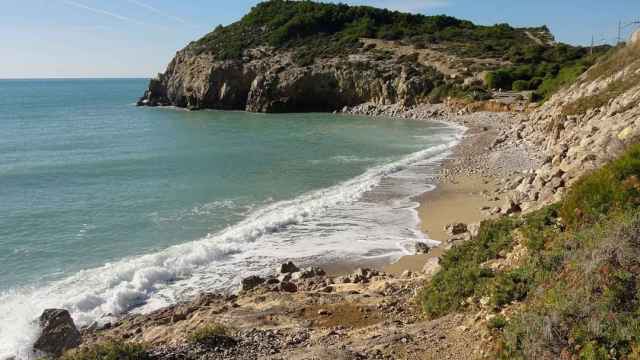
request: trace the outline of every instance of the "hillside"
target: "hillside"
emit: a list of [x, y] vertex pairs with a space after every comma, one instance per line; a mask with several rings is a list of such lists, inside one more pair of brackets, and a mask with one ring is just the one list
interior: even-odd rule
[[402, 104], [408, 106], [426, 102], [439, 102], [448, 96], [484, 99], [489, 97], [488, 89], [540, 90], [540, 98], [546, 97], [558, 87], [553, 80], [560, 78], [559, 83], [573, 80], [592, 63], [586, 49], [556, 43], [547, 28], [514, 28], [506, 24], [482, 26], [444, 15], [436, 16], [415, 15], [368, 7], [293, 1], [271, 0], [259, 4], [240, 20], [225, 27], [221, 26], [178, 52], [165, 71], [150, 82], [149, 89], [140, 101], [140, 105], [172, 105], [194, 109], [206, 108], [244, 110], [258, 112], [331, 111], [368, 102], [383, 104]]

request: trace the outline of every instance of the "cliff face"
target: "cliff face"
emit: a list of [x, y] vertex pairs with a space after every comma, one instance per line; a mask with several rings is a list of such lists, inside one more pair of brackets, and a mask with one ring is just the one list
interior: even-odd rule
[[506, 138], [523, 139], [539, 147], [546, 156], [544, 165], [512, 182], [515, 201], [522, 204], [523, 209], [547, 204], [561, 199], [566, 189], [583, 175], [599, 167], [620, 155], [627, 145], [640, 139], [640, 70], [640, 39], [629, 43], [626, 47], [618, 49], [582, 75], [575, 84], [557, 93], [541, 107], [533, 112], [522, 122], [514, 125], [511, 134], [505, 134]]
[[260, 112], [332, 111], [366, 102], [373, 102], [377, 104], [389, 104], [400, 103], [409, 106], [424, 98], [433, 88], [432, 77], [435, 70], [417, 63], [401, 62], [394, 58], [379, 60], [372, 55], [360, 54], [328, 59], [304, 67], [293, 62], [291, 53], [268, 48], [256, 48], [246, 52], [242, 59], [221, 61], [208, 54], [193, 54], [186, 50], [179, 52], [169, 65], [165, 73], [150, 82], [149, 88], [138, 105], [172, 105], [193, 109], [203, 108]]

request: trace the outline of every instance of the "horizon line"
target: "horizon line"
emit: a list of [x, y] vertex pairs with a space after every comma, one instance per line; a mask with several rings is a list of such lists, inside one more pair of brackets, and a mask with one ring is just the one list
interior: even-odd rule
[[60, 77], [58, 76], [48, 77], [0, 77], [0, 80], [102, 80], [115, 79], [113, 80], [122, 79], [151, 79], [151, 76], [66, 76]]

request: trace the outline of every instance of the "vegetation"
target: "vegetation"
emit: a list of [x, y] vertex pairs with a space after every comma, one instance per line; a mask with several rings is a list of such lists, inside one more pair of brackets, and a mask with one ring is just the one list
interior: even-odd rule
[[101, 343], [88, 347], [84, 347], [66, 352], [61, 358], [61, 360], [147, 360], [151, 358], [146, 351], [146, 347], [142, 344], [114, 342]]
[[[566, 115], [572, 115], [583, 114], [591, 109], [595, 109], [608, 104], [610, 100], [617, 97], [636, 86], [640, 83], [640, 49], [640, 45], [630, 45], [620, 48], [616, 48], [605, 55], [603, 60], [589, 70], [586, 76], [586, 80], [592, 81], [601, 77], [606, 74], [610, 76], [626, 69], [627, 73], [611, 82], [597, 93], [590, 96], [583, 97], [565, 106], [562, 112]], [[635, 106], [634, 103], [629, 106]]]
[[[499, 59], [511, 65], [488, 74], [489, 89], [520, 90], [536, 90], [536, 98], [546, 98], [560, 87], [572, 82], [593, 63], [595, 57], [605, 51], [606, 47], [596, 48], [596, 56], [587, 56], [588, 49], [555, 43], [547, 28], [514, 28], [505, 23], [488, 26], [475, 25], [471, 22], [444, 15], [430, 16], [410, 14], [364, 6], [355, 6], [305, 1], [269, 0], [258, 4], [242, 19], [228, 26], [219, 26], [212, 32], [188, 46], [188, 50], [196, 54], [209, 53], [220, 59], [240, 59], [245, 50], [260, 46], [271, 46], [281, 49], [291, 49], [294, 53], [293, 60], [300, 65], [308, 65], [322, 57], [334, 57], [371, 50], [363, 47], [360, 38], [372, 38], [398, 41], [419, 49], [435, 45], [440, 50], [466, 58], [486, 58]], [[467, 96], [472, 93], [458, 84], [455, 89], [443, 88], [438, 92], [461, 96]]]
[[228, 338], [228, 329], [221, 325], [217, 324], [213, 324], [204, 326], [196, 330], [191, 334], [189, 335], [188, 339], [191, 343], [200, 344], [204, 344], [204, 345], [212, 343], [217, 342], [222, 338]]
[[271, 0], [260, 3], [239, 21], [226, 27], [220, 26], [206, 36], [190, 45], [190, 49], [196, 53], [211, 52], [222, 58], [238, 58], [243, 50], [257, 45], [269, 45], [281, 48], [302, 47], [305, 52], [313, 53], [318, 56], [339, 54], [360, 47], [359, 38], [373, 38], [391, 40], [402, 40], [422, 48], [427, 44], [450, 43], [455, 44], [450, 47], [467, 56], [492, 57], [501, 57], [509, 52], [514, 57], [524, 52], [522, 46], [535, 42], [526, 35], [524, 31], [548, 33], [547, 28], [531, 29], [515, 29], [506, 24], [500, 24], [492, 26], [478, 26], [470, 22], [443, 15], [433, 16], [416, 15], [365, 6], [353, 6], [302, 1]]
[[553, 47], [536, 45], [527, 47], [520, 53], [512, 57], [514, 65], [488, 73], [486, 80], [488, 88], [519, 91], [531, 90], [536, 92], [536, 99], [547, 99], [559, 89], [576, 81], [576, 79], [594, 64], [598, 58], [606, 52], [608, 47], [604, 46], [596, 48], [593, 54], [589, 53], [588, 49], [579, 47], [573, 47], [563, 44], [559, 44]]
[[[490, 298], [490, 304], [497, 312], [517, 300], [523, 304], [519, 311], [509, 319], [498, 316], [489, 321], [487, 326], [500, 334], [497, 357], [507, 359], [546, 358], [613, 359], [638, 359], [640, 354], [640, 220], [640, 144], [631, 147], [620, 157], [606, 166], [584, 177], [571, 188], [563, 201], [518, 219], [505, 219], [483, 223], [478, 239], [454, 249], [442, 259], [443, 268], [423, 290], [421, 296], [423, 307], [428, 316], [437, 317], [470, 305], [467, 300], [469, 296]], [[527, 260], [516, 269], [495, 273], [483, 270], [481, 263], [497, 257], [501, 251], [509, 251], [514, 245], [514, 236], [520, 236], [529, 253]]]

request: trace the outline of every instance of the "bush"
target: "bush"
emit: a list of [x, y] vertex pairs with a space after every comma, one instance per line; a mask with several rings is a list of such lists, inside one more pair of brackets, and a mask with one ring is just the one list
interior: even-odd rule
[[217, 342], [221, 338], [228, 338], [228, 329], [222, 325], [216, 324], [211, 325], [207, 325], [197, 329], [188, 337], [189, 342], [197, 344], [208, 344], [213, 342]]
[[518, 81], [514, 81], [512, 85], [512, 90], [517, 91], [525, 91], [530, 90], [530, 82], [525, 80], [516, 80]]
[[627, 208], [638, 206], [640, 199], [640, 144], [636, 144], [628, 149], [621, 157], [589, 175], [584, 177], [574, 184], [563, 201], [560, 211], [562, 217], [568, 225], [576, 227], [594, 223], [605, 217], [613, 210], [623, 210]]
[[487, 326], [489, 329], [496, 330], [500, 330], [506, 326], [507, 322], [507, 321], [504, 316], [500, 315], [498, 315], [493, 317], [488, 321]]
[[[561, 204], [527, 216], [521, 230], [531, 251], [527, 264], [519, 270], [514, 282], [513, 272], [497, 276], [505, 278], [495, 282], [498, 294], [505, 294], [507, 300], [513, 294], [522, 294], [521, 279], [526, 279], [529, 284], [525, 306], [503, 327], [499, 358], [537, 358], [622, 359], [637, 359], [640, 354], [640, 222], [640, 183], [637, 179], [640, 172], [640, 143], [629, 148], [622, 156], [596, 171], [583, 177], [571, 189]], [[555, 218], [555, 207], [568, 226], [565, 231]]]
[[146, 350], [146, 346], [141, 344], [129, 343], [125, 343], [112, 341], [91, 346], [77, 349], [66, 352], [61, 358], [61, 360], [146, 360], [151, 358]]
[[433, 318], [441, 316], [464, 307], [465, 300], [472, 295], [479, 295], [487, 293], [493, 274], [490, 270], [481, 268], [480, 264], [497, 256], [500, 251], [508, 249], [512, 246], [512, 240], [511, 232], [520, 222], [509, 217], [497, 220], [483, 222], [478, 235], [474, 240], [453, 248], [443, 256], [441, 262], [442, 268], [423, 289], [420, 294], [423, 309], [427, 315]]
[[493, 89], [500, 89], [507, 90], [512, 88], [512, 84], [513, 80], [511, 74], [508, 70], [504, 69], [499, 70], [487, 73], [485, 78], [485, 82], [488, 88]]

